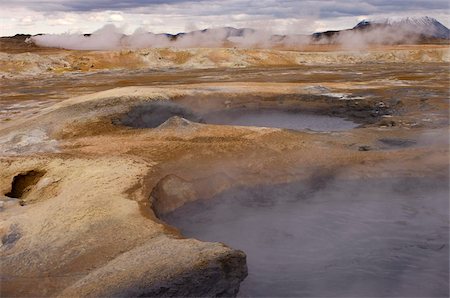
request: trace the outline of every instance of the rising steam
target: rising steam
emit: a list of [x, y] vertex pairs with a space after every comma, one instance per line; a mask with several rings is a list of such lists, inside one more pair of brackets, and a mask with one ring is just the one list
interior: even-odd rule
[[[156, 34], [148, 32], [140, 28], [130, 35], [125, 35], [122, 30], [110, 24], [105, 26], [89, 35], [81, 34], [51, 34], [32, 36], [27, 41], [32, 42], [39, 46], [48, 47], [53, 47], [77, 50], [109, 50], [124, 49], [157, 48], [171, 47], [180, 48], [205, 47], [227, 47], [231, 46], [240, 47], [270, 47], [274, 45], [273, 37], [268, 31], [260, 31], [249, 29], [238, 29], [227, 27], [210, 29], [174, 35], [166, 34]], [[304, 43], [303, 38], [298, 38], [298, 42]]]
[[352, 29], [339, 31], [331, 31], [309, 35], [274, 35], [269, 30], [239, 29], [228, 27], [208, 29], [176, 34], [156, 34], [148, 32], [141, 28], [136, 30], [133, 34], [127, 35], [120, 29], [111, 24], [107, 25], [91, 34], [49, 34], [33, 36], [26, 40], [42, 47], [53, 47], [77, 50], [107, 50], [172, 47], [179, 48], [205, 47], [209, 48], [226, 47], [255, 48], [290, 47], [302, 46], [310, 44], [335, 44], [351, 48], [358, 48], [365, 47], [371, 44], [395, 44], [414, 43], [428, 38], [448, 39], [450, 35], [449, 29], [434, 19], [425, 17], [414, 19], [406, 19], [394, 22], [385, 21], [381, 22], [373, 22], [363, 21]]

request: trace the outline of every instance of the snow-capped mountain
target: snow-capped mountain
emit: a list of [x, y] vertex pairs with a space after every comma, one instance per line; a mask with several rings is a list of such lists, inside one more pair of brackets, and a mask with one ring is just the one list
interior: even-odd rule
[[445, 26], [437, 20], [433, 18], [425, 16], [426, 17], [409, 17], [398, 19], [369, 20], [364, 20], [357, 24], [352, 30], [366, 30], [375, 28], [379, 28], [383, 27], [388, 29], [400, 31], [409, 34], [421, 35], [422, 37], [429, 38], [450, 39], [450, 30]]

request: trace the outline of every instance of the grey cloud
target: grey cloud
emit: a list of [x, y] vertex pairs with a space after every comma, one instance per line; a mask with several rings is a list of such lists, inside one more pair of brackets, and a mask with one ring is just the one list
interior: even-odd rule
[[[71, 11], [78, 12], [108, 10], [129, 10], [138, 9], [149, 12], [164, 7], [183, 13], [183, 11], [176, 6], [181, 5], [190, 12], [196, 9], [201, 16], [207, 13], [220, 15], [234, 13], [243, 13], [253, 15], [257, 14], [278, 17], [293, 17], [296, 15], [302, 15], [315, 13], [323, 17], [349, 16], [362, 14], [402, 12], [406, 10], [415, 10], [446, 9], [450, 8], [448, 0], [435, 0], [431, 1], [423, 0], [370, 0], [360, 1], [356, 0], [344, 1], [313, 0], [307, 1], [281, 0], [276, 1], [272, 0], [262, 0], [258, 1], [244, 0], [230, 0], [226, 1], [210, 0], [130, 0], [126, 1], [104, 0], [99, 0], [95, 1], [87, 0], [16, 0], [8, 3], [11, 6], [20, 6], [29, 8], [38, 11]], [[189, 9], [190, 6], [195, 9]]]
[[153, 7], [157, 5], [166, 4], [175, 4], [185, 2], [203, 2], [200, 0], [196, 1], [180, 0], [150, 0], [152, 1], [144, 0], [122, 1], [106, 0], [91, 2], [93, 1], [71, 1], [67, 3], [66, 7], [70, 10], [81, 11], [104, 10], [117, 10], [130, 9], [138, 7]]
[[132, 0], [126, 1], [104, 0], [88, 1], [90, 0], [48, 0], [44, 1], [40, 0], [16, 0], [8, 5], [10, 6], [21, 7], [25, 7], [37, 11], [69, 11], [80, 12], [106, 10], [125, 10], [142, 7], [152, 7], [165, 4], [174, 4], [186, 2], [191, 2], [195, 5], [196, 2], [201, 2], [205, 0]]
[[[127, 16], [124, 22], [133, 23], [133, 14], [137, 14], [141, 21], [148, 15], [149, 19], [147, 23], [159, 27], [159, 32], [179, 32], [185, 29], [190, 23], [203, 28], [220, 26], [261, 27], [266, 29], [285, 30], [292, 31], [293, 25], [292, 20], [305, 20], [309, 23], [297, 24], [295, 31], [308, 32], [324, 30], [325, 26], [330, 29], [341, 29], [350, 27], [355, 25], [357, 20], [362, 16], [378, 18], [410, 15], [428, 15], [432, 17], [437, 17], [448, 26], [448, 20], [442, 19], [442, 15], [449, 15], [449, 0], [348, 0], [344, 1], [332, 0], [308, 0], [304, 1], [294, 0], [154, 0], [127, 0], [123, 1], [109, 0], [14, 0], [2, 4], [3, 11], [16, 7], [32, 10], [48, 19], [69, 13], [81, 16], [93, 12], [102, 12], [107, 11], [120, 12]], [[59, 32], [74, 28], [61, 26]], [[98, 29], [90, 25], [91, 29], [82, 29], [87, 30]], [[314, 24], [315, 19], [323, 22]], [[281, 20], [291, 19], [283, 24]], [[134, 26], [139, 25], [135, 22]]]
[[386, 7], [396, 9], [412, 9], [410, 8], [417, 9], [449, 9], [450, 3], [448, 0], [432, 0], [434, 1], [426, 0], [397, 0], [393, 1], [381, 0], [367, 0], [366, 2], [374, 6], [382, 8]]

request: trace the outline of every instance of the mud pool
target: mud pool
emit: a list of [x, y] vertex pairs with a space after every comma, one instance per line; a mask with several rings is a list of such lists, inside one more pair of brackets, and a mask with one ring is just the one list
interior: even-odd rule
[[155, 102], [145, 103], [132, 108], [118, 123], [127, 126], [135, 128], [154, 128], [159, 126], [173, 116], [181, 117], [191, 121], [203, 123], [222, 125], [245, 126], [269, 127], [296, 130], [331, 131], [345, 131], [356, 127], [359, 125], [343, 118], [324, 115], [306, 113], [299, 111], [270, 108], [248, 109], [244, 108], [234, 109], [228, 109], [202, 114], [194, 112], [187, 107], [170, 102], [157, 101]]
[[448, 174], [444, 178], [410, 178], [351, 180], [328, 178], [274, 186], [266, 186], [249, 189], [240, 188], [225, 192], [213, 199], [190, 203], [176, 210], [164, 218], [166, 222], [180, 229], [183, 235], [207, 241], [223, 242], [232, 247], [243, 250], [247, 255], [249, 275], [241, 285], [239, 295], [243, 297], [295, 296], [300, 297], [441, 297], [449, 295], [449, 265]]
[[270, 127], [287, 129], [300, 130], [307, 129], [317, 131], [345, 131], [356, 127], [358, 125], [353, 122], [342, 118], [323, 115], [309, 114], [301, 112], [290, 111], [271, 109], [232, 109], [204, 115], [203, 117], [204, 121], [211, 124], [233, 125], [242, 126], [249, 126]]

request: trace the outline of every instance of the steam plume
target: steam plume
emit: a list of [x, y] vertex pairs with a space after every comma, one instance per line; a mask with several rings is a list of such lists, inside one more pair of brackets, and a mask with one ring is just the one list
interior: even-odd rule
[[364, 21], [351, 29], [339, 31], [330, 31], [308, 35], [293, 34], [289, 35], [273, 35], [269, 30], [239, 29], [228, 27], [198, 30], [187, 33], [171, 34], [155, 34], [138, 28], [132, 35], [125, 35], [122, 30], [111, 24], [107, 25], [91, 34], [51, 34], [32, 36], [27, 41], [32, 42], [39, 46], [79, 50], [107, 50], [172, 47], [179, 48], [207, 47], [209, 48], [224, 47], [255, 48], [290, 47], [303, 46], [309, 44], [333, 44], [340, 45], [345, 48], [363, 48], [371, 44], [393, 44], [416, 43], [423, 40], [436, 39], [450, 39], [450, 30], [436, 20], [428, 17], [413, 19], [409, 18], [398, 21], [385, 20], [376, 22]]

